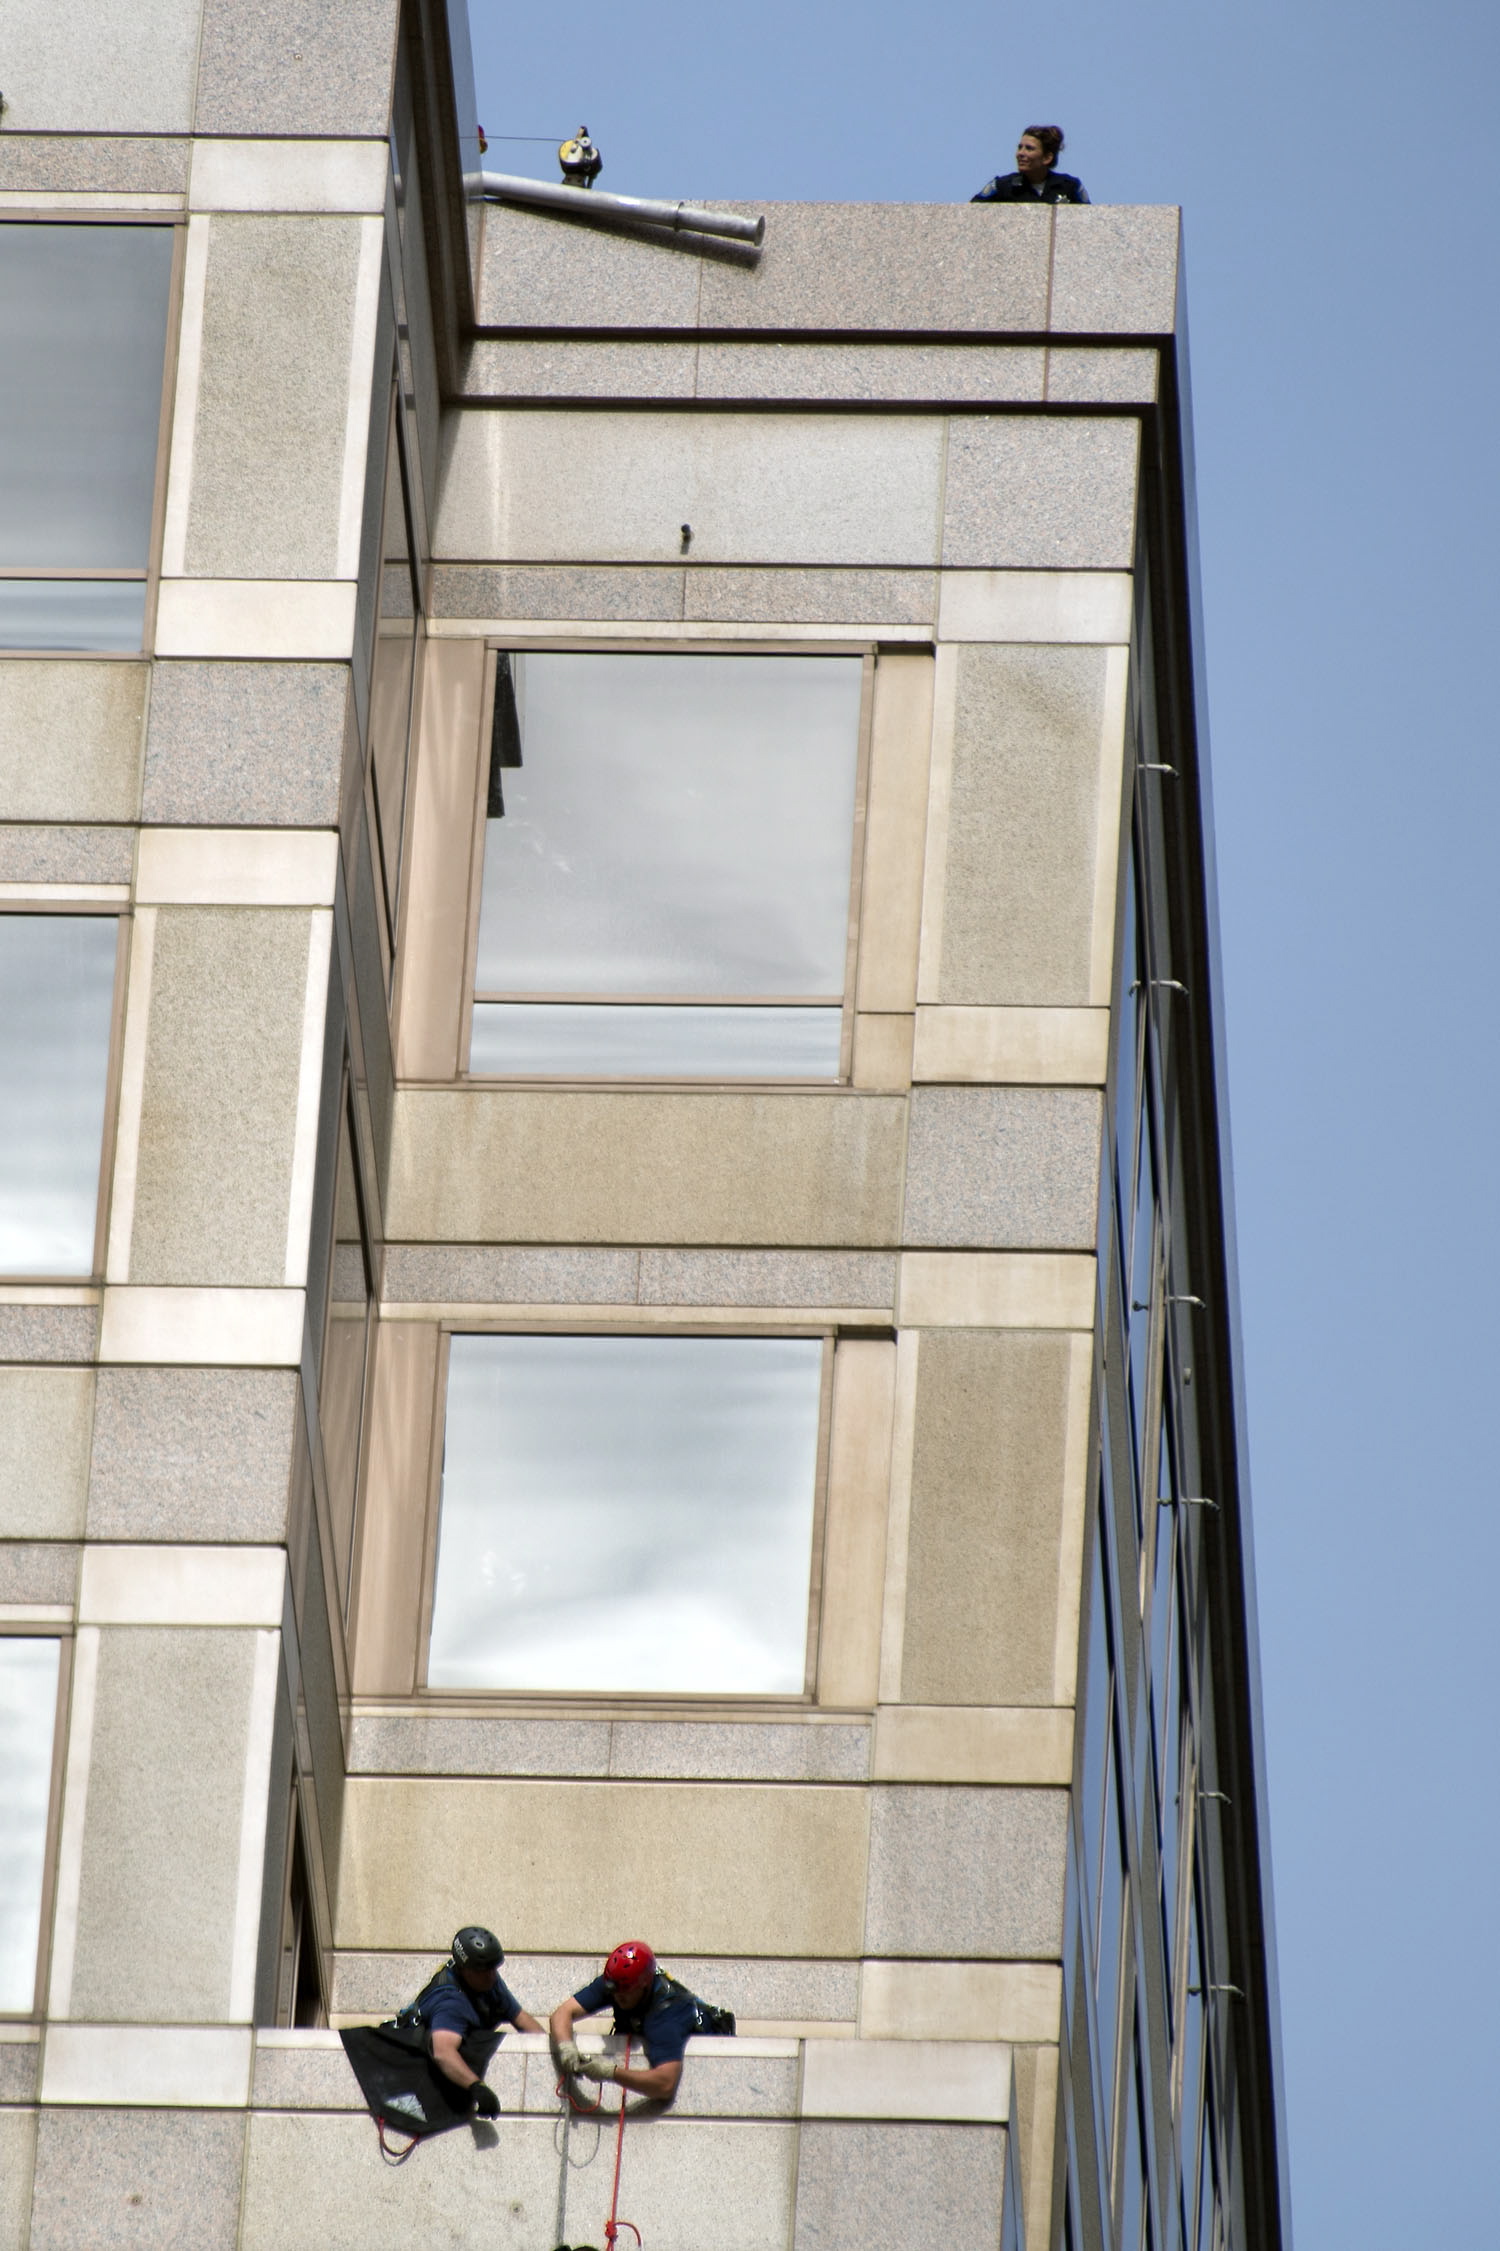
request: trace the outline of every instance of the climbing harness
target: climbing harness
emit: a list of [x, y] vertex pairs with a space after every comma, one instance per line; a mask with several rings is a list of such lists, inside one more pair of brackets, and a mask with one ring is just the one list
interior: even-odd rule
[[[557, 2251], [571, 2251], [563, 2238], [568, 2159], [567, 2146], [572, 2116], [598, 2118], [604, 2107], [602, 2091], [597, 2101], [588, 2103], [578, 2100], [570, 2075], [564, 2073], [559, 2082], [558, 2091], [565, 2099], [563, 2134], [563, 2166], [559, 2190]], [[618, 2210], [625, 2124], [629, 2098], [628, 2091], [622, 2085], [618, 2120], [609, 2216], [604, 2225], [605, 2251], [617, 2251], [618, 2237], [626, 2230], [635, 2238], [636, 2251], [641, 2251], [642, 2237], [634, 2223], [618, 2217]], [[629, 2069], [631, 2040], [627, 2037], [622, 2069]], [[593, 2246], [574, 2246], [572, 2251], [593, 2251]]]

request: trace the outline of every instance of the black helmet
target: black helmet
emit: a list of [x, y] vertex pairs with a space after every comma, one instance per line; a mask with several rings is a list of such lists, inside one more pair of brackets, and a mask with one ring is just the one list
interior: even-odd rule
[[495, 1934], [483, 1926], [464, 1926], [453, 1938], [451, 1952], [454, 1963], [461, 1968], [489, 1969], [498, 1967], [504, 1962], [504, 1950]]

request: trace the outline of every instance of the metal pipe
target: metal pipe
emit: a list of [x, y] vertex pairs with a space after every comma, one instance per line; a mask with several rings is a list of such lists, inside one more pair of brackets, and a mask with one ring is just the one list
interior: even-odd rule
[[642, 199], [522, 177], [482, 171], [475, 177], [483, 197], [533, 204], [585, 216], [602, 211], [677, 230], [724, 237], [760, 246], [765, 235], [765, 216], [753, 219], [700, 209], [685, 203]]

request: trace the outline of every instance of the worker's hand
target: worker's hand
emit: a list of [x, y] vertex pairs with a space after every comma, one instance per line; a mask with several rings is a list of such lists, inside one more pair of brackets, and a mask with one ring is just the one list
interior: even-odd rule
[[582, 2054], [575, 2042], [569, 2039], [559, 2041], [554, 2039], [551, 2044], [553, 2061], [558, 2071], [571, 2075], [578, 2075], [582, 2064]]
[[500, 2114], [500, 2104], [495, 2092], [482, 2081], [475, 2084], [471, 2091], [471, 2111], [473, 2115], [486, 2119], [496, 2119]]
[[577, 2075], [601, 2084], [611, 2082], [617, 2078], [619, 2066], [615, 2059], [603, 2056], [589, 2056], [580, 2058]]

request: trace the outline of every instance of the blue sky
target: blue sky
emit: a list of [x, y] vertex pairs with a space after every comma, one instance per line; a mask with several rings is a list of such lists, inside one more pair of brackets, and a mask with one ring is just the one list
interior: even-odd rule
[[[1482, 1403], [1496, 1354], [1495, 1001], [1483, 916], [1500, 817], [1491, 654], [1497, 598], [1494, 195], [1500, 19], [1492, 5], [1308, 0], [1237, 9], [1186, 0], [1078, 0], [1050, 11], [935, 0], [919, 15], [884, 4], [621, 9], [590, 0], [537, 12], [471, 0], [480, 114], [491, 136], [593, 130], [615, 191], [701, 198], [959, 200], [1008, 163], [1021, 124], [1058, 119], [1094, 200], [1185, 206], [1223, 940], [1294, 2199], [1299, 2251], [1419, 2251], [1495, 2241], [1496, 1805], [1489, 1722], [1497, 1691], [1495, 1451]], [[549, 150], [493, 141], [490, 164], [552, 176]]]

